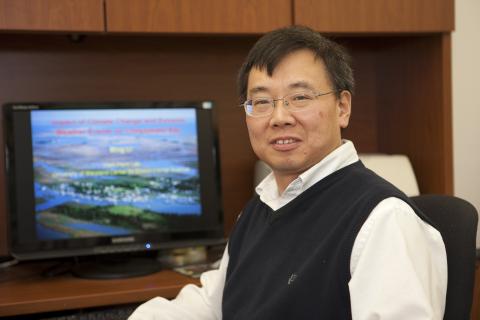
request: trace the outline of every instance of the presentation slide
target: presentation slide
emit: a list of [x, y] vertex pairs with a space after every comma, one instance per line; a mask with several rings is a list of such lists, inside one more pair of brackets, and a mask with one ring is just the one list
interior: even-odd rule
[[201, 214], [196, 114], [194, 108], [158, 109], [35, 110], [31, 112], [32, 144], [34, 172], [34, 184], [37, 237], [41, 239], [62, 239], [108, 235], [124, 235], [151, 230], [169, 230], [169, 221], [185, 216], [197, 216]]

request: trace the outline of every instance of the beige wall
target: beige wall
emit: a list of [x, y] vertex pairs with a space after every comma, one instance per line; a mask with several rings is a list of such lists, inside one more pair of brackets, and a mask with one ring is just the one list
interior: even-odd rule
[[[452, 75], [453, 97], [453, 139], [454, 161], [454, 187], [456, 195], [470, 201], [480, 212], [480, 0], [455, 0], [455, 30], [452, 36]], [[480, 247], [480, 232], [477, 232], [477, 247]]]

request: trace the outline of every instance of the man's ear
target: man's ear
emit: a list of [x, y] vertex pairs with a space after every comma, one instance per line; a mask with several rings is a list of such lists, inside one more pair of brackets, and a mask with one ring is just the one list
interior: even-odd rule
[[340, 94], [340, 96], [337, 103], [338, 103], [338, 107], [339, 115], [338, 113], [339, 120], [339, 124], [341, 128], [345, 128], [348, 126], [351, 113], [351, 94], [348, 90], [343, 90]]

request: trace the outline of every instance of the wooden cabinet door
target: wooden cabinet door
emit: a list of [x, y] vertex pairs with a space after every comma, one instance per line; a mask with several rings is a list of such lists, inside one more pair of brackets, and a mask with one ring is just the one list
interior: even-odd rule
[[383, 32], [451, 32], [454, 28], [454, 0], [329, 0], [294, 0], [294, 23], [307, 25], [321, 32], [348, 33]]
[[167, 33], [217, 33], [221, 34], [236, 33], [262, 33], [280, 27], [292, 24], [291, 0], [182, 0], [106, 0], [107, 32], [139, 32], [152, 33], [156, 32]]
[[0, 0], [0, 30], [43, 31], [68, 31], [91, 32], [104, 32], [104, 24], [103, 0]]

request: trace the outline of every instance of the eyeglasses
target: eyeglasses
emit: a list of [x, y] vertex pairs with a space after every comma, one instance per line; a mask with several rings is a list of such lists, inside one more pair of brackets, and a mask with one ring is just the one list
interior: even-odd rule
[[267, 116], [272, 114], [274, 110], [276, 101], [282, 101], [285, 108], [291, 112], [299, 112], [308, 108], [317, 97], [326, 95], [337, 92], [334, 90], [325, 93], [303, 92], [299, 92], [287, 95], [282, 98], [275, 99], [266, 97], [262, 97], [251, 99], [246, 101], [239, 106], [243, 106], [247, 115], [254, 117], [262, 117]]

